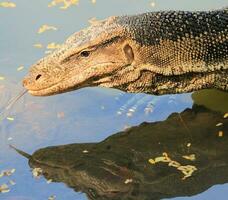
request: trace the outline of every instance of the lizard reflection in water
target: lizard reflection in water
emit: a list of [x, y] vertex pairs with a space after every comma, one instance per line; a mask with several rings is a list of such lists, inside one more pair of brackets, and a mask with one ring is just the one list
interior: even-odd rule
[[[216, 184], [228, 183], [228, 135], [226, 134], [228, 130], [228, 120], [223, 117], [225, 111], [227, 111], [227, 102], [223, 101], [219, 102], [224, 105], [215, 111], [205, 107], [211, 106], [207, 99], [201, 100], [201, 91], [193, 95], [198, 104], [205, 104], [205, 106], [194, 104], [192, 108], [179, 113], [173, 113], [164, 121], [149, 123], [145, 123], [122, 132], [117, 133], [98, 143], [73, 144], [44, 148], [37, 151], [31, 156], [25, 154], [29, 159], [29, 165], [33, 168], [41, 168], [46, 179], [51, 179], [55, 182], [63, 182], [76, 191], [81, 191], [87, 194], [89, 199], [106, 200], [125, 200], [129, 199], [136, 200], [155, 200], [183, 196], [191, 196], [201, 193]], [[194, 165], [197, 169], [192, 175], [184, 180], [182, 180], [183, 174], [175, 168], [169, 166], [165, 163], [149, 164], [148, 159], [161, 156], [163, 152], [167, 152], [171, 159], [185, 165]], [[208, 91], [209, 94], [228, 98], [226, 93], [215, 91]], [[181, 156], [195, 154], [196, 158], [194, 161], [185, 159]], [[218, 136], [218, 131], [223, 131], [223, 137]], [[184, 127], [180, 117], [184, 120], [185, 125]], [[222, 126], [215, 125], [222, 122]], [[191, 142], [191, 146], [187, 145]]]

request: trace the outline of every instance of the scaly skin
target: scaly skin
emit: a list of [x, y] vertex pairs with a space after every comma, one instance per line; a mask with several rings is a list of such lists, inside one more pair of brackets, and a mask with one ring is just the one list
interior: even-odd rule
[[189, 92], [205, 88], [216, 88], [227, 91], [228, 89], [228, 79], [227, 75], [228, 65], [228, 8], [224, 9], [204, 12], [169, 11], [149, 13], [131, 16], [111, 17], [105, 20], [93, 23], [90, 27], [74, 34], [65, 42], [61, 48], [39, 61], [32, 67], [28, 76], [24, 79], [23, 84], [32, 95], [43, 96], [56, 94], [78, 89], [89, 86], [99, 86], [119, 89], [128, 92], [141, 92], [153, 94], [160, 94]]

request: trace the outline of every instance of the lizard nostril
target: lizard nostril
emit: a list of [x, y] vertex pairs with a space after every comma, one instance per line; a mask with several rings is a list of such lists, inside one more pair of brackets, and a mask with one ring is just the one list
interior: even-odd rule
[[23, 86], [26, 86], [28, 84], [28, 80], [26, 79], [24, 79], [23, 82]]
[[39, 74], [37, 75], [35, 80], [37, 80], [43, 75]]

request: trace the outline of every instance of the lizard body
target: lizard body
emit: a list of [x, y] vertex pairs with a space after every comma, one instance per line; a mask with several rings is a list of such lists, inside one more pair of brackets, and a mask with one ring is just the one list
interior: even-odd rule
[[69, 37], [62, 47], [46, 57], [42, 59], [32, 66], [29, 75], [24, 79], [23, 84], [31, 94], [41, 96], [57, 94], [90, 86], [99, 86], [119, 89], [128, 92], [140, 92], [152, 94], [159, 94], [182, 93], [207, 88], [216, 88], [227, 91], [228, 89], [228, 80], [227, 76], [228, 64], [228, 8], [210, 11], [197, 11], [193, 12], [185, 11], [172, 11], [154, 12], [128, 16], [111, 17], [105, 20], [93, 23], [90, 27], [76, 33]]

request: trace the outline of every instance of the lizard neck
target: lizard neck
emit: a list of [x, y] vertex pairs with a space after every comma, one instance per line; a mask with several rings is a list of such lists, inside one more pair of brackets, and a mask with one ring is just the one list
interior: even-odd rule
[[134, 82], [131, 81], [127, 84], [121, 86], [118, 88], [128, 92], [140, 92], [158, 94], [179, 93], [214, 87], [223, 90], [228, 90], [227, 72], [228, 68], [228, 47], [227, 34], [228, 12], [227, 8], [222, 10], [190, 12], [180, 11], [174, 11], [147, 13], [140, 15], [119, 17], [116, 22], [123, 25], [126, 29], [132, 39], [135, 43], [136, 48], [135, 52], [136, 64], [139, 76]]
[[219, 10], [203, 12], [170, 11], [149, 13], [133, 16], [118, 17], [117, 22], [126, 28], [131, 35], [130, 37], [135, 41], [137, 48], [136, 48], [139, 52], [138, 65], [151, 65], [149, 70], [164, 75], [177, 75], [192, 72], [206, 72], [224, 69], [228, 69], [228, 65], [227, 61], [228, 57], [227, 25], [228, 21], [228, 12], [227, 9]]
[[207, 73], [190, 73], [182, 75], [165, 76], [151, 73], [150, 71], [142, 71], [141, 74], [137, 80], [128, 84], [123, 88], [120, 85], [119, 89], [129, 92], [141, 92], [151, 94], [156, 94], [160, 95], [174, 93], [173, 94], [190, 92], [198, 90], [203, 89], [215, 88], [223, 90], [228, 90], [227, 85], [228, 87], [227, 71], [225, 70], [223, 71], [218, 71]]

